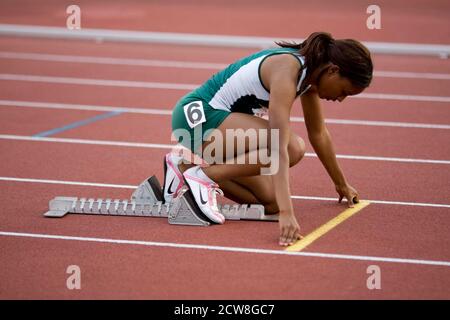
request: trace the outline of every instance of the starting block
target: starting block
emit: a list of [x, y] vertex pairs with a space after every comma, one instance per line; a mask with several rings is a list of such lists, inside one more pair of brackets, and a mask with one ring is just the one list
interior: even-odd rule
[[[54, 218], [61, 218], [70, 213], [75, 214], [105, 215], [118, 216], [157, 217], [168, 218], [169, 224], [204, 226], [208, 226], [212, 223], [201, 211], [196, 204], [192, 194], [186, 186], [182, 188], [172, 203], [164, 203], [163, 198], [163, 192], [160, 184], [156, 176], [152, 176], [141, 183], [133, 193], [130, 200], [82, 198], [72, 197], [56, 197], [49, 202], [49, 211], [44, 214], [45, 217]], [[247, 205], [245, 204], [235, 205], [218, 205], [226, 220], [248, 220], [271, 221], [278, 221], [278, 215], [264, 215], [264, 206], [256, 204]]]

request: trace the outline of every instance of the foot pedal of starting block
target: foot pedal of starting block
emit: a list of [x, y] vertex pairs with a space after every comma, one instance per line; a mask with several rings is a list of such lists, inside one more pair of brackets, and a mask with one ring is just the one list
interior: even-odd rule
[[71, 205], [79, 199], [75, 197], [58, 197], [56, 198], [51, 200], [49, 204], [50, 211], [46, 212], [43, 216], [50, 217], [54, 217], [59, 218], [63, 217], [73, 209]]
[[163, 197], [162, 188], [157, 178], [154, 175], [149, 178], [140, 184], [137, 189], [133, 193], [131, 199], [132, 200], [136, 201], [136, 203], [154, 203], [158, 201], [163, 201]]
[[209, 226], [211, 223], [207, 217], [201, 212], [196, 203], [192, 195], [189, 191], [187, 187], [183, 187], [180, 191], [176, 199], [174, 199], [172, 207], [170, 209], [168, 217], [169, 224], [187, 225], [198, 226]]

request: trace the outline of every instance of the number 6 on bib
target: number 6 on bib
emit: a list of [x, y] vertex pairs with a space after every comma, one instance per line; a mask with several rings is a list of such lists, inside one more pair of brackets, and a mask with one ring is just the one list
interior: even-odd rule
[[198, 124], [202, 123], [206, 121], [206, 119], [203, 107], [203, 102], [201, 101], [195, 101], [188, 104], [183, 107], [186, 120], [191, 129], [198, 125]]

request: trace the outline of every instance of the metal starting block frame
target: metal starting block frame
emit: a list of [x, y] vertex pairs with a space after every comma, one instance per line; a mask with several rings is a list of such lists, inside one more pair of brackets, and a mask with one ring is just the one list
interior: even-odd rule
[[[191, 192], [186, 186], [182, 188], [172, 203], [164, 203], [162, 188], [156, 176], [152, 176], [140, 184], [133, 193], [130, 200], [82, 198], [72, 197], [56, 197], [49, 202], [49, 211], [44, 214], [45, 217], [56, 218], [61, 218], [69, 213], [78, 214], [121, 216], [154, 217], [159, 217], [168, 218], [169, 224], [204, 226], [208, 226], [212, 223], [201, 211], [196, 204]], [[226, 220], [248, 220], [271, 221], [278, 221], [278, 215], [264, 215], [264, 206], [255, 204], [249, 205], [244, 204], [240, 205], [218, 205]]]

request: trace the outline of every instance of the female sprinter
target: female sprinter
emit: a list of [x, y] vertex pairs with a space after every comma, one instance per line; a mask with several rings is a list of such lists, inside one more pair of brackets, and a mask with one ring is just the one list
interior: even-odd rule
[[[181, 99], [174, 108], [172, 116], [173, 135], [183, 145], [196, 154], [202, 156], [202, 151], [214, 140], [209, 138], [212, 129], [220, 133], [223, 140], [223, 156], [219, 154], [207, 167], [181, 161], [182, 157], [167, 153], [165, 160], [164, 201], [171, 201], [181, 187], [187, 184], [202, 212], [213, 222], [221, 224], [225, 219], [217, 208], [216, 193], [224, 193], [226, 197], [239, 203], [264, 204], [266, 214], [279, 213], [280, 245], [290, 245], [300, 238], [300, 228], [295, 216], [290, 193], [288, 168], [299, 163], [305, 152], [305, 142], [291, 131], [290, 124], [290, 113], [294, 100], [300, 96], [308, 137], [311, 144], [332, 180], [339, 195], [339, 203], [345, 196], [350, 206], [359, 201], [357, 192], [347, 181], [337, 161], [330, 135], [325, 126], [319, 99], [323, 99], [342, 102], [347, 96], [359, 94], [370, 85], [373, 67], [369, 50], [359, 42], [351, 39], [333, 39], [329, 33], [318, 32], [311, 34], [302, 44], [277, 43], [279, 47], [261, 51], [241, 59], [214, 75], [204, 84]], [[249, 129], [265, 130], [269, 133], [278, 128], [278, 141], [257, 141], [256, 145], [246, 140], [244, 151], [240, 153], [237, 149], [227, 150], [227, 129], [245, 131]], [[270, 166], [259, 161], [249, 161], [260, 146], [278, 154], [278, 170], [271, 175], [261, 174], [261, 169]], [[268, 111], [268, 120], [259, 116]], [[188, 132], [187, 136], [179, 132]]]

